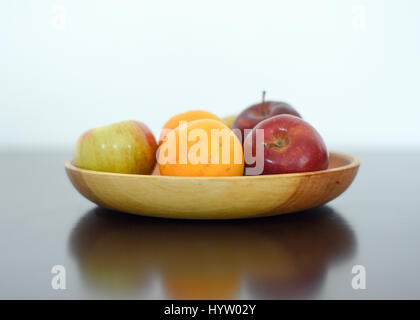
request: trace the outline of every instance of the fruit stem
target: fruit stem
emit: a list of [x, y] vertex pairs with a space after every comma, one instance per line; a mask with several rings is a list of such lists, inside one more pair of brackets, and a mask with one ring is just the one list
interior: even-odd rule
[[266, 92], [264, 89], [262, 92], [262, 103], [265, 103], [265, 98]]

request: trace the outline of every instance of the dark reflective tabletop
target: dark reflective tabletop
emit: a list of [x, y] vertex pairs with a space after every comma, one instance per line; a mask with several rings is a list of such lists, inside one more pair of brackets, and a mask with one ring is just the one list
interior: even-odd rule
[[[340, 197], [325, 206], [294, 214], [257, 219], [230, 221], [194, 221], [159, 219], [128, 215], [99, 208], [78, 194], [64, 174], [63, 162], [71, 157], [71, 152], [29, 151], [1, 151], [0, 156], [0, 209], [0, 299], [81, 299], [126, 298], [149, 299], [370, 299], [392, 298], [401, 299], [420, 299], [420, 280], [417, 274], [420, 269], [420, 173], [416, 170], [420, 160], [420, 152], [351, 152], [361, 160], [361, 167], [353, 185]], [[54, 275], [50, 272], [55, 264], [65, 267], [66, 290], [53, 290], [51, 283]], [[352, 270], [355, 265], [362, 265], [366, 273], [366, 289], [353, 289], [352, 282], [354, 276]]]

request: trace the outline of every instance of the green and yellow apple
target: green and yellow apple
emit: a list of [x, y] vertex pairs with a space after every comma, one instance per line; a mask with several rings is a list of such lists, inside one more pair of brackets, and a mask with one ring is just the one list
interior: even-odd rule
[[130, 121], [124, 121], [105, 126], [92, 129], [81, 135], [77, 142], [74, 157], [74, 165], [80, 168], [91, 170], [119, 173], [140, 174], [150, 174], [155, 166], [157, 145], [155, 138], [149, 128], [141, 122], [132, 120]]
[[226, 124], [229, 128], [232, 128], [232, 126], [237, 116], [235, 115], [230, 115], [226, 116], [222, 118], [222, 122]]

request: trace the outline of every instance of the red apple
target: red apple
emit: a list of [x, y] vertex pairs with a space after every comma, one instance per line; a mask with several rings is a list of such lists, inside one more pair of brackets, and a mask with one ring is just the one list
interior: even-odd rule
[[[252, 151], [252, 156], [257, 156], [264, 165], [263, 170], [261, 174], [275, 174], [314, 171], [327, 169], [328, 165], [328, 153], [324, 141], [317, 131], [307, 122], [297, 117], [289, 115], [278, 115], [263, 121], [256, 125], [251, 132], [246, 138], [244, 144], [244, 150]], [[256, 145], [258, 129], [262, 129], [264, 134], [263, 142], [263, 146], [259, 153], [263, 153], [264, 158], [261, 159], [262, 154], [256, 154]], [[257, 173], [250, 173], [252, 170], [247, 169], [256, 166], [252, 163], [248, 163], [246, 158], [246, 168], [245, 175], [259, 174]]]
[[277, 115], [284, 114], [288, 114], [296, 116], [301, 118], [300, 114], [291, 106], [285, 102], [271, 101], [264, 101], [257, 104], [252, 105], [241, 112], [236, 118], [232, 125], [232, 129], [237, 129], [241, 130], [242, 137], [243, 141], [245, 140], [244, 131], [246, 129], [253, 129], [256, 125], [262, 121]]

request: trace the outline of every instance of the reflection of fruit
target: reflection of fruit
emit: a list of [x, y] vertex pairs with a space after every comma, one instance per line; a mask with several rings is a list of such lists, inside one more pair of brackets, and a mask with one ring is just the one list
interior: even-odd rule
[[224, 123], [230, 128], [231, 128], [233, 123], [236, 118], [236, 115], [230, 115], [228, 116], [227, 116], [223, 118], [222, 119], [223, 123]]
[[126, 246], [126, 239], [113, 239], [113, 242], [107, 237], [113, 237], [113, 235], [103, 236], [102, 241], [95, 241], [92, 245], [89, 254], [94, 254], [94, 259], [85, 258], [83, 267], [89, 277], [95, 282], [101, 284], [101, 288], [129, 292], [137, 290], [139, 286], [143, 286], [147, 285], [150, 272], [152, 272], [146, 262], [142, 261], [140, 257], [140, 251], [136, 248]]
[[181, 274], [173, 273], [168, 275], [164, 282], [166, 291], [169, 299], [203, 299], [207, 300], [222, 299], [232, 299], [235, 297], [240, 285], [240, 280], [237, 274], [225, 274], [225, 272], [217, 273], [202, 273], [202, 270], [196, 270], [191, 273], [185, 273]]
[[[170, 132], [160, 147], [159, 156], [159, 167], [161, 175], [178, 176], [236, 176], [243, 175], [244, 164], [243, 159], [242, 147], [236, 135], [225, 125], [221, 121], [210, 119], [203, 119], [190, 122], [185, 126], [180, 126]], [[216, 147], [219, 153], [215, 152]]]
[[159, 140], [159, 144], [162, 143], [162, 142], [169, 132], [179, 126], [180, 121], [184, 121], [188, 122], [196, 120], [207, 119], [212, 119], [221, 121], [221, 119], [217, 116], [209, 112], [201, 110], [192, 110], [182, 113], [180, 113], [170, 118], [165, 124], [162, 129], [162, 131]]
[[[169, 299], [233, 299], [239, 289], [241, 281], [241, 268], [247, 264], [247, 256], [245, 252], [237, 249], [243, 245], [247, 246], [247, 252], [254, 251], [249, 247], [247, 235], [240, 232], [235, 228], [218, 227], [216, 233], [200, 223], [188, 225], [176, 224], [161, 226], [161, 231], [169, 238], [171, 243], [156, 239], [155, 244], [159, 243], [159, 253], [166, 258], [160, 261], [161, 270], [163, 274], [163, 285]], [[255, 239], [256, 244], [260, 242]], [[255, 245], [260, 248], [259, 244]]]
[[[262, 174], [271, 174], [300, 172], [324, 170], [328, 167], [328, 155], [327, 150], [322, 138], [314, 128], [310, 124], [303, 120], [294, 116], [288, 115], [279, 115], [260, 122], [247, 137], [244, 144], [244, 150], [252, 150], [254, 156], [256, 153], [256, 138], [257, 130], [264, 130], [264, 169]], [[246, 164], [252, 167], [252, 164]]]
[[324, 278], [327, 265], [319, 265], [310, 263], [306, 265], [301, 265], [295, 270], [294, 274], [285, 274], [282, 269], [272, 270], [272, 274], [256, 274], [255, 278], [251, 278], [249, 282], [249, 286], [255, 294], [259, 296], [263, 299], [282, 299], [286, 298], [291, 299], [298, 299], [305, 298], [316, 292]]
[[76, 258], [86, 284], [103, 293], [112, 292], [134, 294], [140, 291], [144, 293], [149, 292], [148, 287], [155, 278], [164, 290], [165, 297], [172, 299], [237, 299], [240, 292], [244, 297], [273, 299], [284, 298], [300, 298], [307, 297], [317, 291], [321, 284], [329, 264], [337, 258], [347, 257], [355, 247], [354, 235], [343, 219], [328, 207], [321, 207], [307, 212], [291, 215], [248, 220], [228, 221], [195, 221], [156, 219], [121, 214], [98, 208], [84, 216], [74, 229], [70, 241], [72, 252]]
[[152, 133], [143, 123], [136, 121], [124, 121], [106, 126], [95, 128], [84, 133], [79, 139], [76, 146], [74, 157], [74, 165], [80, 168], [92, 170], [120, 173], [143, 174], [150, 174], [156, 162], [156, 157], [155, 155], [157, 147], [156, 141]]
[[241, 130], [243, 141], [245, 140], [244, 131], [246, 129], [252, 130], [258, 123], [262, 121], [277, 115], [284, 114], [288, 114], [300, 117], [300, 115], [293, 107], [288, 104], [283, 102], [269, 101], [264, 102], [252, 105], [240, 113], [232, 125], [232, 128]]
[[[78, 227], [73, 234], [72, 247], [77, 254], [83, 274], [98, 290], [106, 290], [121, 293], [129, 293], [137, 291], [141, 288], [147, 286], [150, 279], [150, 275], [153, 270], [150, 259], [144, 259], [143, 256], [150, 257], [151, 253], [147, 251], [149, 247], [140, 245], [146, 240], [142, 234], [131, 228], [127, 228], [127, 224], [115, 220], [109, 219], [109, 211], [106, 218], [93, 214], [88, 215], [82, 218]], [[98, 208], [93, 212], [102, 212], [103, 209]]]

